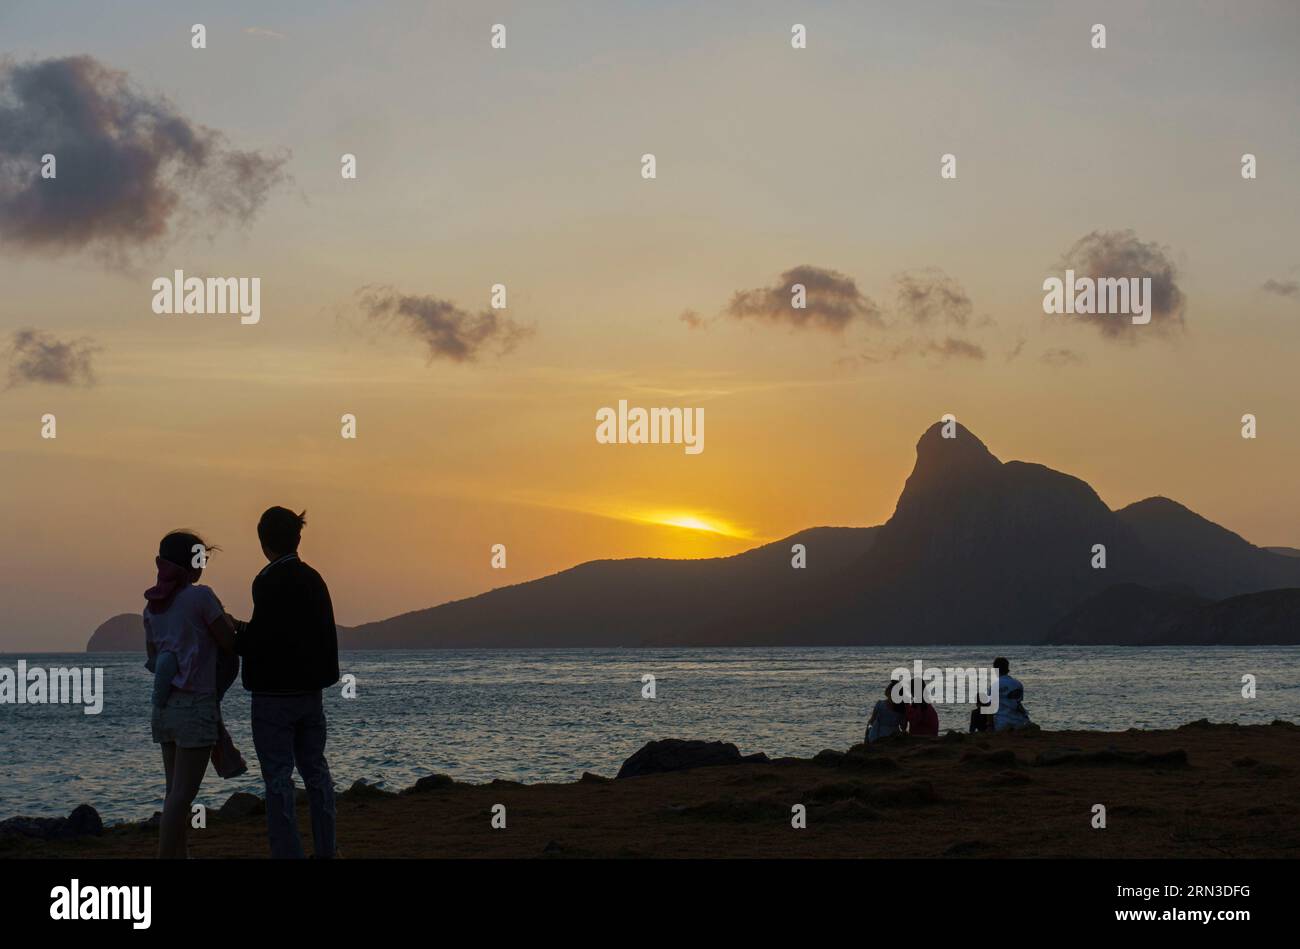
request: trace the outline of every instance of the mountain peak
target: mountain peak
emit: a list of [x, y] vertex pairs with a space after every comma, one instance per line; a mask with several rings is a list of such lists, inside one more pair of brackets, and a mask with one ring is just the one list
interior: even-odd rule
[[981, 440], [960, 423], [954, 422], [953, 437], [944, 437], [945, 422], [936, 422], [923, 433], [916, 446], [917, 458], [913, 478], [919, 475], [925, 478], [931, 473], [940, 476], [955, 474], [965, 474], [997, 468], [1001, 463], [988, 449]]

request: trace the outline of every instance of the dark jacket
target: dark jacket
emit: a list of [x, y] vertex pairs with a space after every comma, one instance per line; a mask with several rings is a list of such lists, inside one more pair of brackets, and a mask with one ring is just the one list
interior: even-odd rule
[[290, 693], [318, 691], [339, 681], [337, 632], [329, 591], [322, 577], [314, 569], [295, 557], [268, 564], [252, 584], [253, 614], [236, 639], [236, 650], [242, 658], [242, 681], [245, 689], [254, 692]]

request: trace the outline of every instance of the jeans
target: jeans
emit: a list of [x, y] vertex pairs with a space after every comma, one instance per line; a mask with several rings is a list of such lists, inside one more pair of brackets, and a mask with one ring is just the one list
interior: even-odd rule
[[326, 723], [321, 692], [294, 695], [252, 694], [252, 728], [254, 744], [266, 787], [266, 810], [272, 858], [304, 858], [304, 853], [296, 823], [293, 772], [295, 763], [307, 787], [315, 857], [332, 858], [335, 854], [335, 800], [332, 779], [324, 754], [326, 739]]

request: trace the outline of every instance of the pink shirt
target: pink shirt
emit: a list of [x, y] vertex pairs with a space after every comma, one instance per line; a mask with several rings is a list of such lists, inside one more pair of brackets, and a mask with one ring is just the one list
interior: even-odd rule
[[224, 613], [222, 605], [210, 587], [196, 584], [185, 587], [177, 593], [170, 607], [161, 614], [152, 613], [147, 606], [142, 614], [147, 640], [157, 652], [170, 651], [176, 656], [179, 668], [171, 683], [175, 689], [204, 694], [216, 694], [216, 663], [218, 647], [209, 630], [209, 625]]
[[939, 723], [937, 712], [933, 705], [927, 704], [923, 706], [912, 704], [908, 704], [906, 711], [906, 717], [908, 725], [908, 732], [914, 736], [921, 736], [938, 737]]

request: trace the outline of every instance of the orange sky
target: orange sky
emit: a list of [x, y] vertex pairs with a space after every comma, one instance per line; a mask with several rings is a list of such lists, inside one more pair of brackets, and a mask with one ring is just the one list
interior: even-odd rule
[[[96, 342], [94, 386], [14, 385], [0, 393], [0, 649], [78, 648], [104, 617], [140, 608], [161, 533], [191, 526], [222, 547], [206, 577], [235, 615], [247, 615], [249, 584], [261, 561], [253, 525], [268, 504], [308, 510], [302, 553], [330, 582], [340, 623], [374, 620], [602, 557], [726, 555], [813, 525], [872, 525], [889, 517], [922, 430], [951, 411], [1000, 457], [1042, 462], [1088, 480], [1112, 507], [1164, 493], [1257, 543], [1300, 545], [1300, 435], [1295, 418], [1300, 301], [1260, 287], [1300, 274], [1294, 96], [1300, 69], [1275, 35], [1296, 28], [1296, 13], [1272, 4], [1218, 25], [1101, 5], [1113, 38], [1102, 59], [1086, 46], [1087, 23], [1057, 7], [1005, 20], [1000, 5], [955, 5], [946, 24], [908, 10], [874, 22], [844, 10], [810, 14], [810, 49], [788, 49], [789, 14], [760, 3], [744, 18], [676, 8], [554, 18], [507, 3], [512, 45], [496, 57], [486, 49], [486, 25], [464, 12], [442, 25], [414, 4], [396, 18], [344, 10], [272, 23], [239, 3], [208, 24], [216, 41], [202, 59], [164, 33], [141, 37], [88, 15], [58, 28], [26, 8], [4, 24], [23, 58], [90, 53], [243, 148], [288, 151], [291, 180], [273, 191], [250, 223], [209, 234], [180, 226], [120, 268], [87, 253], [0, 248], [0, 333], [30, 327]], [[1083, 234], [1127, 230], [1166, 249], [1186, 299], [1185, 334], [1128, 344], [1041, 309], [1041, 282]], [[464, 362], [432, 358], [424, 340], [361, 313], [357, 289], [376, 284], [482, 311], [496, 282], [508, 285], [508, 318], [533, 330], [508, 353]], [[799, 264], [839, 271], [883, 309], [885, 328], [856, 320], [838, 332], [725, 315], [734, 292], [771, 286]], [[899, 309], [897, 276], [934, 267], [958, 283], [974, 307], [960, 333], [984, 352], [979, 360], [924, 353]], [[173, 270], [262, 278], [262, 320], [153, 314], [150, 281]], [[622, 399], [638, 405], [705, 408], [706, 450], [595, 443], [595, 412]], [[1240, 179], [1241, 152], [1260, 154], [1260, 179]], [[941, 153], [958, 154], [958, 180], [939, 180]], [[341, 153], [358, 154], [359, 179], [340, 180]], [[1244, 412], [1260, 418], [1257, 440], [1239, 438]], [[358, 416], [357, 440], [339, 438], [342, 413]], [[58, 415], [58, 439], [39, 438], [43, 413]], [[658, 179], [640, 178], [642, 153], [658, 155]], [[508, 569], [489, 568], [494, 543], [507, 545]], [[419, 36], [436, 36], [442, 56], [430, 57]], [[725, 534], [663, 523], [722, 524]], [[678, 317], [687, 309], [706, 322], [694, 330]]]

